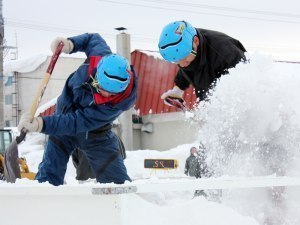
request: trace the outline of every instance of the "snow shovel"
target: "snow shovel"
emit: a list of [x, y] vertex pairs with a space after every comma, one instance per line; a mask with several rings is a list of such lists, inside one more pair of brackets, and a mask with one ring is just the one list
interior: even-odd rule
[[194, 113], [192, 109], [187, 108], [185, 101], [181, 98], [168, 96], [168, 97], [165, 98], [165, 104], [175, 107], [178, 109], [179, 109], [185, 114], [186, 118], [192, 121], [201, 125], [202, 127], [203, 121], [204, 120], [199, 120], [199, 118], [197, 118], [197, 114]]
[[[21, 178], [21, 175], [19, 163], [18, 148], [18, 144], [22, 142], [25, 138], [27, 133], [27, 131], [24, 127], [21, 131], [20, 135], [16, 137], [16, 139], [12, 141], [13, 142], [9, 145], [4, 154], [4, 170], [5, 180], [10, 183], [15, 183], [15, 182], [17, 178]], [[37, 91], [33, 102], [30, 109], [30, 114], [33, 119], [46, 88], [55, 65], [64, 45], [63, 42], [60, 42], [56, 50], [53, 54], [52, 56], [46, 72], [42, 81]]]
[[167, 105], [173, 106], [179, 109], [184, 112], [188, 111], [187, 110], [185, 103], [185, 102], [182, 98], [167, 96], [169, 97], [164, 98], [166, 99], [164, 100]]

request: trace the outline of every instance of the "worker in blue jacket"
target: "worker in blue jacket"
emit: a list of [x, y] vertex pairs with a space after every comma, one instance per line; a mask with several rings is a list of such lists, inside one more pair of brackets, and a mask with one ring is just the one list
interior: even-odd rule
[[119, 151], [119, 142], [117, 136], [111, 130], [113, 121], [123, 112], [133, 107], [137, 97], [137, 77], [132, 66], [129, 66], [128, 61], [123, 57], [112, 53], [105, 41], [99, 34], [85, 34], [68, 38], [57, 37], [51, 44], [51, 49], [53, 52], [61, 41], [65, 44], [62, 52], [69, 54], [77, 52], [85, 52], [87, 60], [73, 73], [68, 78], [61, 94], [58, 98], [54, 115], [31, 118], [29, 113], [23, 114], [18, 125], [19, 130], [25, 128], [29, 132], [41, 132], [49, 135], [49, 140], [37, 173], [36, 178], [39, 182], [48, 182], [56, 186], [63, 184], [68, 162], [72, 152], [76, 149], [80, 149], [85, 155], [95, 175], [97, 182], [104, 183], [115, 183], [120, 184], [131, 180], [127, 173], [122, 156]]

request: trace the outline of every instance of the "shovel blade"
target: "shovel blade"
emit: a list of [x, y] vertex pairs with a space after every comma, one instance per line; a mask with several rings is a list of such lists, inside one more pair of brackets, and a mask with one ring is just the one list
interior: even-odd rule
[[169, 96], [165, 99], [165, 103], [169, 105], [177, 108], [178, 109], [179, 109], [184, 112], [187, 111], [185, 104], [185, 102], [182, 98], [178, 98]]
[[4, 173], [6, 181], [10, 183], [15, 183], [15, 182], [17, 178], [21, 178], [21, 175], [19, 163], [18, 148], [18, 144], [16, 140], [14, 140], [8, 147], [5, 152], [4, 157]]

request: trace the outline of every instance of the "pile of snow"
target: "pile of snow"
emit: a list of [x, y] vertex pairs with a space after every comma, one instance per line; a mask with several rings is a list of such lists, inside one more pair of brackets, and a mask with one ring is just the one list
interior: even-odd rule
[[187, 225], [193, 225], [197, 224], [206, 225], [216, 225], [220, 224], [225, 225], [259, 225], [253, 218], [242, 216], [232, 209], [224, 206], [220, 204], [214, 202], [210, 202], [203, 198], [198, 197], [193, 199], [194, 200], [180, 199], [173, 195], [171, 201], [164, 205], [160, 205], [160, 202], [154, 203], [146, 202], [141, 197], [136, 196], [133, 205], [133, 215], [129, 219], [128, 224], [137, 224], [150, 225], [157, 224], [164, 225], [162, 224]]
[[[300, 69], [300, 65], [294, 64], [275, 63], [268, 56], [258, 55], [251, 55], [250, 60], [251, 64], [240, 64], [234, 69], [230, 69], [230, 75], [222, 77], [218, 83], [210, 99], [209, 103], [204, 103], [197, 112], [200, 120], [207, 121], [199, 131], [199, 138], [209, 150], [213, 159], [223, 161], [215, 164], [220, 167], [218, 172], [222, 174], [237, 175], [266, 175], [272, 173], [279, 175], [284, 175], [290, 172], [288, 167], [292, 166], [291, 162], [286, 160], [294, 160], [291, 156], [296, 153], [300, 146], [300, 101], [299, 94], [300, 78], [299, 73]], [[264, 168], [257, 168], [254, 164], [258, 166], [260, 165]], [[239, 160], [234, 159], [238, 156]]]
[[[204, 143], [208, 151], [208, 157], [209, 163], [214, 169], [216, 176], [228, 175], [245, 177], [250, 176], [261, 176], [274, 174], [280, 176], [300, 176], [300, 157], [299, 153], [300, 143], [300, 64], [277, 63], [273, 61], [271, 57], [259, 54], [248, 55], [250, 63], [245, 64], [241, 63], [235, 68], [230, 70], [230, 75], [221, 77], [210, 97], [208, 102], [200, 105], [196, 113], [197, 119], [205, 122], [199, 131], [199, 140]], [[299, 197], [295, 197], [295, 193], [299, 193], [299, 189], [275, 188], [271, 189], [240, 190], [224, 191], [222, 202], [236, 209], [241, 213], [255, 217], [262, 224], [299, 224], [300, 219], [299, 212], [300, 206]]]

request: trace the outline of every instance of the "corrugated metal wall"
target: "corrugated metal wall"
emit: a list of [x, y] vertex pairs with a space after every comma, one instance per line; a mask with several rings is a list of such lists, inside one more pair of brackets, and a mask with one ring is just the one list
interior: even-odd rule
[[[138, 97], [135, 107], [135, 109], [139, 111], [139, 115], [158, 114], [163, 113], [174, 112], [177, 110], [173, 107], [171, 107], [164, 104], [160, 96], [166, 91], [173, 88], [174, 82], [174, 78], [178, 70], [178, 68], [176, 64], [169, 63], [165, 61], [150, 54], [136, 50], [131, 53], [131, 62], [134, 66], [139, 78]], [[191, 108], [196, 101], [196, 97], [193, 93], [193, 88], [191, 87], [185, 91], [184, 99], [185, 99], [188, 107]]]
[[55, 106], [57, 105], [54, 105], [50, 107], [41, 113], [40, 112], [40, 116], [48, 116], [53, 114], [55, 109]]

